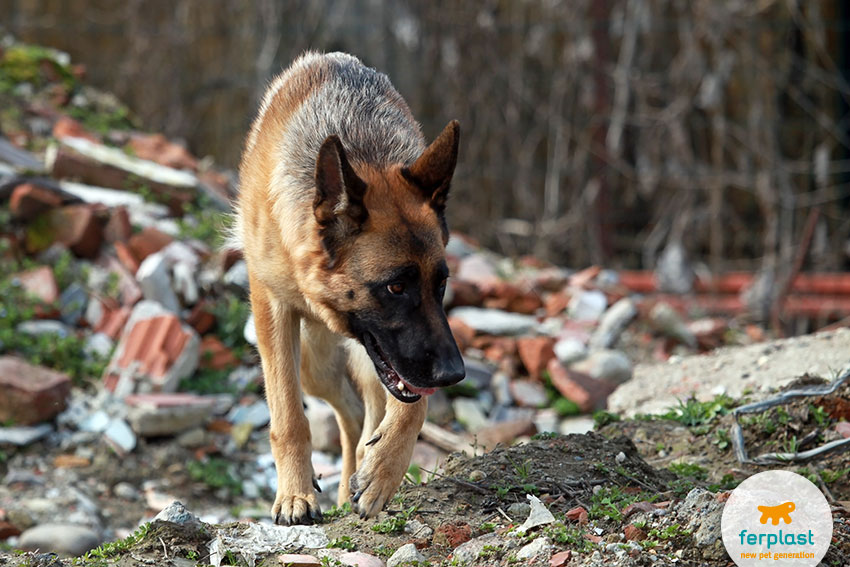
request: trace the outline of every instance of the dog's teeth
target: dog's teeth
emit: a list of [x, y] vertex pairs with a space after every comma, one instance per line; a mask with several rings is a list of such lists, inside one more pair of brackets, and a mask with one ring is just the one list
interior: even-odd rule
[[400, 380], [397, 385], [398, 390], [403, 391], [404, 391], [405, 387], [403, 382]]

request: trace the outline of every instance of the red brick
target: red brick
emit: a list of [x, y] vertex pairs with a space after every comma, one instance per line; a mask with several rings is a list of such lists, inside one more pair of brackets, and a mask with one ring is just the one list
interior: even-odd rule
[[128, 242], [128, 246], [139, 263], [143, 262], [148, 256], [162, 249], [174, 240], [171, 236], [152, 227], [146, 227], [140, 232], [131, 236]]
[[122, 356], [114, 360], [103, 379], [107, 388], [115, 388], [117, 379], [123, 370], [133, 368], [138, 372], [148, 375], [155, 387], [160, 387], [162, 379], [166, 377], [167, 372], [180, 355], [190, 336], [184, 331], [178, 318], [170, 313], [137, 321], [122, 337], [118, 350]]
[[554, 348], [555, 338], [541, 336], [539, 337], [525, 337], [517, 339], [517, 349], [519, 357], [528, 372], [529, 376], [539, 379], [543, 370], [545, 369], [550, 361], [555, 358]]
[[448, 321], [451, 331], [460, 351], [463, 352], [471, 345], [475, 335], [475, 330], [470, 326], [458, 318], [453, 317], [449, 317]]
[[444, 524], [439, 526], [436, 530], [433, 539], [433, 544], [455, 548], [471, 539], [472, 535], [472, 529], [470, 525], [463, 522], [455, 524]]
[[122, 205], [111, 210], [107, 223], [104, 229], [104, 237], [107, 242], [111, 243], [120, 242], [124, 242], [128, 240], [132, 234], [132, 227], [127, 209]]
[[566, 512], [565, 517], [570, 520], [574, 521], [582, 525], [587, 524], [589, 520], [588, 511], [583, 507], [579, 506], [573, 508]]
[[850, 438], [850, 422], [839, 422], [835, 424], [834, 428], [836, 432], [844, 438]]
[[216, 323], [216, 316], [209, 310], [209, 306], [203, 301], [201, 301], [193, 308], [186, 320], [187, 324], [191, 326], [197, 331], [199, 335], [203, 335], [213, 328]]
[[97, 256], [103, 239], [103, 228], [95, 212], [95, 208], [89, 205], [72, 205], [48, 211], [45, 216], [53, 241], [62, 243], [74, 252], [78, 256], [86, 258], [93, 258]]
[[553, 317], [562, 313], [568, 306], [570, 299], [570, 295], [565, 292], [561, 291], [560, 292], [556, 291], [548, 295], [544, 303], [544, 308], [545, 312], [548, 317]]
[[71, 382], [67, 375], [47, 368], [32, 365], [20, 358], [9, 356], [0, 357], [0, 390], [4, 393], [0, 398], [0, 422], [10, 422], [16, 425], [30, 425], [49, 420], [64, 409], [71, 387]]
[[206, 368], [218, 370], [236, 367], [239, 361], [230, 349], [225, 345], [215, 335], [207, 335], [202, 338], [201, 345], [201, 358], [199, 364], [200, 368]]
[[643, 541], [648, 536], [645, 532], [633, 524], [630, 524], [625, 527], [624, 532], [625, 537], [626, 541]]
[[197, 159], [193, 156], [183, 147], [170, 141], [163, 134], [138, 134], [131, 137], [128, 146], [137, 157], [177, 169], [197, 170]]
[[62, 205], [62, 197], [54, 192], [30, 183], [26, 183], [16, 186], [11, 195], [9, 206], [11, 212], [14, 217], [26, 220], [30, 220], [42, 213]]
[[128, 307], [123, 306], [116, 308], [104, 308], [104, 313], [100, 320], [95, 327], [95, 331], [103, 333], [115, 340], [120, 336], [129, 318], [131, 311]]
[[608, 397], [617, 386], [603, 379], [597, 379], [585, 374], [566, 369], [554, 358], [547, 364], [553, 386], [566, 398], [576, 403], [583, 412], [589, 412], [604, 408]]
[[570, 561], [572, 552], [571, 550], [567, 550], [554, 554], [549, 560], [549, 567], [562, 567]]
[[53, 127], [52, 133], [55, 138], [59, 139], [69, 137], [83, 138], [98, 144], [100, 140], [93, 134], [87, 130], [77, 121], [67, 116], [61, 116], [56, 122]]
[[22, 532], [21, 529], [16, 526], [10, 522], [6, 521], [0, 521], [0, 541], [3, 541], [11, 537], [19, 536]]
[[58, 286], [52, 269], [47, 266], [43, 266], [17, 274], [16, 277], [20, 283], [23, 290], [28, 294], [36, 298], [45, 303], [51, 304], [57, 301], [59, 296]]
[[136, 274], [140, 264], [131, 250], [124, 242], [118, 241], [114, 243], [115, 253], [118, 259], [131, 274]]

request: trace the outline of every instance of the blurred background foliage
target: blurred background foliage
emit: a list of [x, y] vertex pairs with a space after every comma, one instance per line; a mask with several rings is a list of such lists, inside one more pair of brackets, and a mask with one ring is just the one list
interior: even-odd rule
[[614, 267], [653, 268], [665, 250], [682, 250], [711, 270], [760, 269], [775, 273], [790, 265], [808, 224], [812, 225], [807, 269], [847, 270], [850, 233], [850, 85], [848, 69], [848, 4], [841, 0], [412, 0], [396, 2], [373, 0], [0, 0], [3, 28], [21, 40], [59, 48], [87, 66], [89, 83], [115, 92], [149, 128], [186, 140], [191, 150], [235, 168], [245, 132], [267, 81], [304, 49], [348, 51], [390, 76], [431, 138], [453, 117], [462, 123], [462, 154], [450, 209], [452, 226], [507, 254], [532, 254], [570, 267], [599, 262]]

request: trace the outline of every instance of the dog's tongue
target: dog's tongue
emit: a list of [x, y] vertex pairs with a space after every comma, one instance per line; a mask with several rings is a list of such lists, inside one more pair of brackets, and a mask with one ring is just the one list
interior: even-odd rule
[[436, 388], [418, 388], [411, 385], [404, 380], [400, 379], [401, 384], [403, 384], [404, 389], [414, 394], [425, 396], [431, 395], [436, 392]]

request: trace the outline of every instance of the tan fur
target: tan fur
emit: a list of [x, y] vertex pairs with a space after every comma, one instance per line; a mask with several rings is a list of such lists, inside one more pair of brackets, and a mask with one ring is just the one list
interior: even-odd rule
[[[349, 477], [356, 472], [359, 510], [364, 517], [376, 515], [401, 483], [426, 412], [426, 397], [414, 403], [404, 403], [387, 394], [364, 347], [351, 338], [344, 314], [355, 309], [371, 309], [373, 300], [365, 286], [369, 278], [405, 261], [417, 264], [423, 274], [432, 274], [444, 257], [444, 236], [436, 210], [401, 173], [426, 147], [405, 103], [390, 86], [385, 94], [387, 112], [404, 127], [387, 131], [402, 140], [401, 149], [390, 148], [382, 153], [363, 147], [351, 164], [358, 176], [369, 185], [364, 201], [370, 215], [362, 233], [340, 247], [339, 262], [330, 269], [327, 251], [323, 248], [313, 207], [316, 191], [312, 177], [317, 147], [312, 149], [313, 163], [300, 154], [305, 105], [322, 105], [315, 97], [327, 91], [334, 78], [334, 66], [356, 71], [355, 59], [343, 55], [323, 56], [308, 53], [272, 83], [249, 134], [240, 168], [241, 185], [237, 211], [236, 237], [240, 240], [250, 276], [251, 298], [271, 417], [270, 438], [278, 475], [278, 493], [271, 513], [279, 523], [298, 523], [317, 519], [320, 513], [313, 487], [309, 427], [302, 408], [302, 392], [326, 399], [334, 409], [342, 432], [343, 466], [339, 503], [349, 498]], [[423, 249], [406, 249], [399, 235], [415, 235]], [[368, 140], [373, 134], [366, 125], [352, 135]]]

